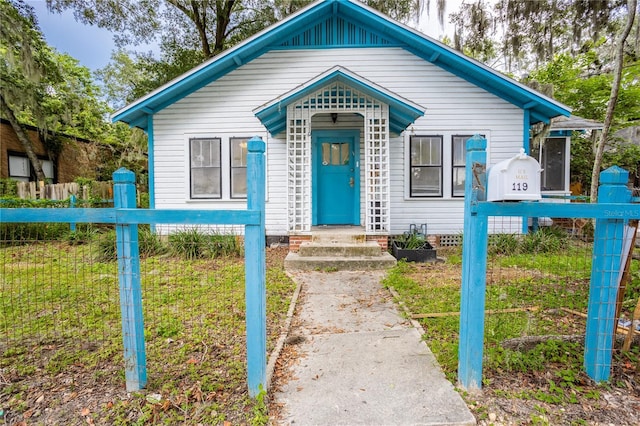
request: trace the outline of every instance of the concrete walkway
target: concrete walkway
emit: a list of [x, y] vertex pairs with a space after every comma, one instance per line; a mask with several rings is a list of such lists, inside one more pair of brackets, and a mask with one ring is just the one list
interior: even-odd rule
[[474, 425], [475, 420], [460, 396], [445, 378], [432, 354], [410, 322], [400, 316], [388, 292], [379, 284], [385, 272], [293, 272], [293, 279], [303, 286], [288, 338], [289, 345], [295, 345], [299, 356], [289, 370], [278, 374], [289, 378], [274, 394], [275, 403], [283, 406], [280, 419], [273, 420], [279, 425]]

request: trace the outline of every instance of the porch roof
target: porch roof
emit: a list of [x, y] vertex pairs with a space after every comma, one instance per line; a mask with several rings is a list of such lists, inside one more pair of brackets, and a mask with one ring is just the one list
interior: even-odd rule
[[[305, 83], [257, 108], [253, 112], [273, 136], [286, 129], [286, 106], [324, 87], [337, 82], [343, 83], [352, 89], [389, 105], [389, 128], [391, 132], [398, 134], [404, 130], [419, 117], [425, 114], [425, 108], [382, 87], [343, 67], [337, 66], [326, 71]], [[345, 112], [345, 108], [338, 109], [321, 109], [322, 112]]]
[[542, 121], [547, 122], [553, 117], [570, 114], [570, 108], [431, 38], [407, 26], [395, 21], [358, 0], [319, 0], [207, 61], [114, 113], [111, 117], [113, 121], [122, 121], [145, 130], [149, 124], [148, 117], [165, 108], [249, 62], [270, 50], [297, 49], [330, 49], [350, 47], [400, 47], [433, 64], [529, 112], [531, 124]]

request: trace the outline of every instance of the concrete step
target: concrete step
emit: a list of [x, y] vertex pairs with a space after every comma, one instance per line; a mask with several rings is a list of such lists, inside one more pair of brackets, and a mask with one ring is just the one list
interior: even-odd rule
[[298, 253], [290, 252], [284, 260], [285, 268], [289, 269], [313, 271], [364, 270], [379, 270], [391, 268], [396, 265], [396, 259], [387, 252], [382, 252], [376, 256], [352, 256], [348, 257], [330, 256], [302, 256]]
[[339, 233], [333, 232], [328, 233], [324, 232], [313, 232], [311, 236], [311, 242], [322, 244], [353, 244], [362, 243], [366, 242], [366, 235], [358, 230], [354, 232], [343, 232]]
[[322, 242], [315, 242], [305, 242], [300, 245], [298, 253], [302, 257], [334, 256], [337, 257], [370, 256], [379, 256], [381, 253], [381, 249], [377, 242], [373, 241], [366, 241], [361, 243], [347, 242], [332, 243]]

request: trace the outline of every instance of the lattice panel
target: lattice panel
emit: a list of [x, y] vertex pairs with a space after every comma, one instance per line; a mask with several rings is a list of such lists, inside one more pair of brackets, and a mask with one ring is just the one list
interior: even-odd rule
[[366, 94], [352, 88], [342, 82], [333, 82], [288, 106], [287, 113], [288, 175], [288, 195], [289, 231], [309, 231], [311, 227], [311, 154], [310, 125], [313, 114], [320, 112], [354, 112], [364, 115], [365, 152], [362, 163], [365, 168], [365, 182], [363, 186], [365, 193], [365, 229], [372, 234], [387, 234], [389, 229], [390, 194], [389, 189], [389, 160], [388, 145], [389, 137], [388, 120], [389, 114], [387, 105]]
[[314, 93], [302, 99], [294, 104], [296, 109], [309, 109], [311, 113], [330, 110], [336, 112], [343, 112], [347, 111], [352, 112], [356, 111], [363, 112], [369, 109], [378, 109], [382, 107], [382, 104], [371, 97], [340, 82], [335, 82], [320, 89]]
[[310, 231], [311, 219], [311, 150], [309, 136], [310, 129], [308, 128], [309, 118], [308, 111], [288, 108], [287, 138], [288, 154], [288, 218], [290, 231]]
[[365, 225], [367, 233], [388, 233], [389, 227], [390, 196], [389, 187], [389, 153], [388, 142], [389, 138], [388, 121], [388, 111], [386, 107], [380, 109], [367, 111], [365, 122], [365, 181], [366, 193], [365, 197], [366, 211]]

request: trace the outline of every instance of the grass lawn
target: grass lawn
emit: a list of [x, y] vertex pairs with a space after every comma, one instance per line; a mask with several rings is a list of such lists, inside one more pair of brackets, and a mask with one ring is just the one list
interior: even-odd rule
[[[144, 392], [129, 394], [124, 388], [124, 369], [116, 261], [96, 261], [96, 243], [74, 244], [58, 241], [4, 247], [0, 247], [1, 288], [0, 293], [0, 408], [7, 423], [54, 424], [264, 424], [268, 421], [265, 403], [260, 397], [255, 401], [248, 398], [246, 381], [245, 338], [244, 258], [238, 256], [185, 260], [170, 253], [145, 257], [141, 261], [148, 383]], [[283, 271], [284, 250], [267, 250], [267, 273], [268, 350], [272, 349], [280, 333], [295, 285]]]
[[[493, 411], [503, 414], [503, 422], [513, 424], [592, 424], [601, 421], [614, 424], [636, 424], [640, 416], [625, 417], [625, 411], [609, 412], [602, 407], [609, 405], [603, 394], [608, 393], [624, 395], [630, 405], [640, 396], [640, 373], [635, 369], [639, 362], [640, 350], [636, 344], [629, 353], [615, 350], [611, 383], [597, 387], [582, 371], [585, 319], [575, 312], [586, 313], [588, 300], [591, 262], [591, 245], [578, 241], [567, 241], [555, 250], [544, 253], [520, 253], [516, 249], [507, 254], [494, 252], [488, 260], [486, 302], [486, 310], [522, 309], [516, 312], [485, 314], [483, 396], [465, 395], [478, 420], [486, 419], [487, 424], [501, 420], [495, 416], [489, 422], [488, 415]], [[401, 262], [389, 273], [384, 283], [398, 292], [400, 300], [413, 315], [460, 311], [461, 248], [439, 249], [438, 255], [447, 258], [445, 263], [421, 264]], [[418, 319], [424, 330], [424, 337], [449, 379], [456, 385], [460, 318], [457, 314]], [[632, 267], [632, 281], [627, 290], [622, 312], [629, 317], [640, 295], [640, 269], [635, 260]], [[524, 350], [516, 350], [509, 347], [509, 340], [526, 336], [560, 336], [576, 336], [578, 338], [552, 339]], [[500, 407], [515, 407], [520, 405], [529, 407], [506, 413]]]

